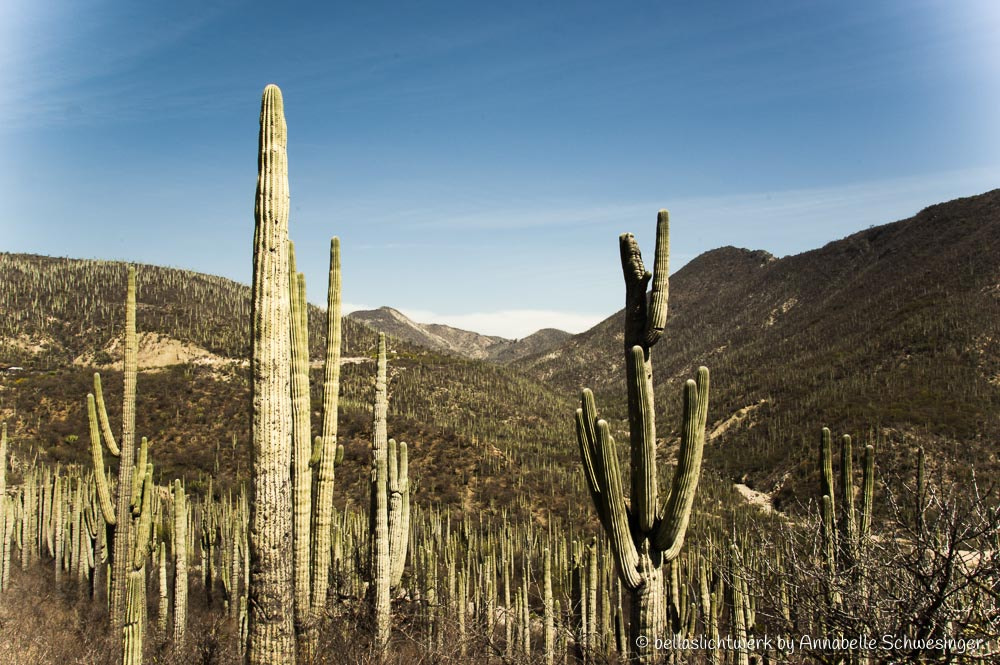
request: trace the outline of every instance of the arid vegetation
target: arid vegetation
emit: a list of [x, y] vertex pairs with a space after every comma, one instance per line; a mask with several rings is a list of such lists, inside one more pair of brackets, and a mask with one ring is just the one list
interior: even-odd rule
[[[147, 267], [0, 254], [5, 283], [0, 290], [0, 420], [0, 661], [15, 663], [563, 663], [805, 663], [994, 662], [1000, 655], [1000, 502], [996, 482], [996, 352], [995, 237], [976, 237], [978, 256], [956, 230], [980, 215], [996, 230], [999, 193], [848, 238], [797, 262], [839, 269], [811, 276], [793, 261], [728, 248], [703, 257], [668, 282], [668, 214], [658, 216], [654, 270], [647, 272], [633, 235], [620, 237], [626, 312], [552, 350], [505, 366], [434, 353], [341, 318], [340, 241], [331, 241], [327, 312], [309, 306], [289, 239], [287, 137], [281, 92], [268, 85], [262, 103], [252, 289], [204, 275]], [[175, 363], [142, 361], [142, 340], [166, 338], [189, 354]], [[948, 273], [962, 247], [973, 257], [941, 279], [906, 280], [901, 266], [918, 262], [931, 274]], [[758, 479], [777, 511], [746, 502], [732, 483]], [[921, 238], [942, 228], [955, 237], [941, 256], [926, 253]], [[857, 433], [836, 441], [825, 425]]]

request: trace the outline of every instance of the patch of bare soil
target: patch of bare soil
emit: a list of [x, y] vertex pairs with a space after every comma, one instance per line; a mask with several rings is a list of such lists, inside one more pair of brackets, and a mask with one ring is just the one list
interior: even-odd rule
[[[156, 369], [181, 364], [191, 364], [213, 366], [228, 365], [235, 361], [215, 354], [194, 344], [185, 342], [156, 333], [138, 333], [138, 369]], [[104, 363], [98, 362], [96, 353], [85, 353], [74, 359], [73, 363], [77, 365], [95, 367], [99, 369], [120, 368], [123, 359], [122, 340], [116, 336], [102, 351], [112, 360]]]

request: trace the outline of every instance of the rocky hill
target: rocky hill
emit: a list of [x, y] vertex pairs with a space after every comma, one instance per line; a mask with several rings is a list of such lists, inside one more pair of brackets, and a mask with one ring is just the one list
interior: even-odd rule
[[[775, 493], [779, 503], [809, 498], [814, 480], [819, 430], [823, 425], [876, 446], [882, 473], [912, 473], [912, 447], [925, 444], [938, 471], [975, 469], [996, 478], [998, 468], [996, 444], [1000, 431], [1000, 189], [932, 206], [907, 220], [870, 228], [803, 254], [776, 259], [766, 252], [725, 247], [701, 255], [671, 277], [668, 331], [653, 352], [660, 435], [667, 437], [661, 452], [669, 456], [671, 435], [676, 435], [681, 381], [703, 364], [712, 369], [709, 464], [735, 480]], [[514, 366], [568, 393], [592, 386], [606, 412], [621, 417], [625, 393], [620, 312], [558, 348], [517, 362]]]
[[570, 338], [570, 333], [554, 329], [542, 329], [522, 339], [513, 340], [497, 336], [490, 336], [435, 323], [417, 323], [391, 307], [381, 307], [374, 310], [357, 311], [350, 313], [348, 317], [365, 323], [372, 327], [392, 335], [399, 339], [437, 351], [471, 359], [481, 359], [501, 363], [506, 363], [551, 349]]

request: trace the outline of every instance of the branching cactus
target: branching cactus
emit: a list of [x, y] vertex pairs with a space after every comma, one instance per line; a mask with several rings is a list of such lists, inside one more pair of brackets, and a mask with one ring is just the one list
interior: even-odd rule
[[277, 86], [269, 85], [264, 91], [261, 105], [258, 166], [259, 171], [255, 208], [255, 230], [252, 296], [252, 469], [249, 530], [250, 570], [247, 661], [252, 665], [270, 665], [295, 662], [296, 647], [293, 622], [292, 552], [291, 439], [288, 231], [289, 202], [287, 156], [287, 132], [281, 92]]
[[[135, 448], [135, 417], [137, 364], [136, 309], [136, 270], [130, 265], [128, 272], [124, 342], [124, 390], [120, 446], [115, 440], [106, 410], [100, 375], [94, 374], [94, 393], [88, 395], [88, 414], [90, 425], [91, 449], [100, 504], [105, 523], [113, 530], [110, 585], [110, 619], [113, 632], [120, 631], [125, 621], [126, 583], [129, 572], [129, 556], [134, 544], [131, 522], [127, 517], [133, 503]], [[105, 473], [101, 442], [102, 435], [110, 453], [119, 458], [119, 472], [113, 501], [111, 495], [111, 488]]]
[[372, 608], [375, 627], [375, 648], [377, 653], [383, 653], [388, 644], [391, 626], [391, 589], [399, 584], [404, 568], [409, 536], [409, 490], [407, 448], [405, 443], [396, 444], [395, 440], [387, 438], [387, 420], [388, 398], [386, 373], [387, 369], [385, 335], [379, 332], [377, 370], [374, 403], [374, 426], [371, 485], [370, 523], [372, 596]]
[[153, 550], [152, 541], [152, 476], [153, 468], [151, 464], [135, 471], [142, 491], [137, 493], [134, 509], [134, 543], [127, 560], [128, 568], [125, 621], [122, 629], [123, 651], [122, 665], [141, 665], [146, 615], [146, 587], [145, 563]]
[[[669, 216], [663, 209], [658, 216], [654, 273], [645, 270], [637, 242], [630, 233], [620, 236], [621, 261], [626, 285], [625, 348], [631, 452], [631, 502], [626, 504], [616, 449], [607, 421], [598, 419], [593, 393], [588, 389], [583, 391], [581, 408], [576, 410], [576, 427], [586, 481], [601, 523], [609, 538], [621, 580], [631, 595], [630, 656], [634, 662], [651, 663], [657, 659], [654, 638], [665, 634], [666, 618], [662, 563], [674, 559], [682, 549], [700, 474], [708, 402], [709, 374], [704, 366], [698, 369], [697, 380], [687, 380], [684, 390], [683, 425], [678, 463], [666, 501], [660, 504], [657, 485], [654, 403], [650, 349], [663, 335], [667, 317], [669, 238]], [[647, 286], [652, 278], [652, 291], [647, 300]]]

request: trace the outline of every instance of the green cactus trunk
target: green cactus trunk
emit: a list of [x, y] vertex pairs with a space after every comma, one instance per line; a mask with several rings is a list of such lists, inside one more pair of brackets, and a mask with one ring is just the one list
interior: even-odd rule
[[[118, 517], [115, 528], [112, 549], [111, 595], [110, 599], [112, 630], [120, 630], [125, 622], [126, 589], [129, 573], [129, 560], [134, 544], [131, 522], [127, 517], [132, 501], [132, 481], [135, 447], [135, 419], [137, 368], [136, 303], [136, 288], [135, 267], [129, 266], [126, 308], [126, 321], [124, 337], [124, 378], [122, 424], [120, 447], [119, 473], [115, 506], [115, 513]], [[102, 420], [110, 432], [106, 411], [102, 411]]]
[[288, 251], [288, 214], [287, 129], [284, 116], [282, 95], [277, 86], [269, 85], [264, 92], [261, 105], [258, 166], [259, 172], [255, 209], [254, 273], [252, 289], [252, 400], [253, 404], [251, 501], [248, 539], [250, 551], [249, 626], [247, 658], [250, 665], [270, 665], [295, 662], [294, 601], [292, 582], [292, 502], [290, 493], [291, 435]]
[[173, 637], [175, 650], [180, 650], [185, 643], [188, 586], [188, 568], [187, 563], [188, 555], [187, 538], [188, 516], [187, 502], [183, 486], [180, 480], [176, 480], [174, 486], [174, 514], [173, 543], [174, 565], [174, 612]]
[[391, 611], [390, 600], [390, 578], [391, 574], [388, 481], [387, 401], [386, 357], [385, 336], [379, 332], [377, 370], [375, 387], [370, 520], [371, 556], [370, 565], [372, 584], [372, 611], [374, 627], [374, 649], [379, 655], [386, 649], [390, 634]]
[[331, 239], [327, 312], [327, 333], [324, 369], [322, 427], [320, 441], [321, 449], [316, 482], [316, 498], [313, 518], [312, 575], [311, 607], [317, 619], [325, 607], [328, 592], [331, 561], [331, 535], [333, 520], [333, 493], [337, 458], [343, 454], [343, 448], [337, 441], [342, 326], [341, 315], [341, 283], [339, 238]]
[[[631, 511], [626, 508], [615, 445], [607, 422], [598, 419], [592, 392], [585, 390], [576, 414], [577, 435], [586, 479], [599, 518], [609, 538], [621, 580], [631, 594], [630, 657], [633, 662], [653, 663], [663, 655], [653, 648], [653, 637], [664, 635], [666, 616], [661, 564], [675, 559], [682, 548], [699, 479], [707, 413], [709, 376], [706, 367], [699, 368], [697, 381], [688, 380], [685, 386], [682, 437], [678, 463], [666, 503], [660, 507], [657, 484], [653, 393], [650, 349], [663, 335], [667, 314], [669, 239], [669, 216], [664, 209], [658, 215], [654, 273], [646, 272], [639, 248], [632, 234], [620, 235], [620, 255], [626, 286], [625, 345], [631, 451]], [[652, 278], [653, 287], [648, 302], [646, 288]]]
[[289, 295], [290, 305], [289, 332], [291, 343], [292, 462], [293, 518], [293, 553], [294, 615], [299, 657], [306, 662], [310, 662], [307, 633], [311, 614], [310, 593], [311, 582], [310, 575], [310, 528], [312, 495], [310, 461], [312, 446], [310, 421], [309, 355], [306, 289], [304, 276], [296, 272], [293, 243], [289, 242]]

